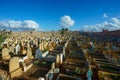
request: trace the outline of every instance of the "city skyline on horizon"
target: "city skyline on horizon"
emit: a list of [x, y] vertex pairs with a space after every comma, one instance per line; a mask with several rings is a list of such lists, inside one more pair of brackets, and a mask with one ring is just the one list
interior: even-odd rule
[[59, 0], [1, 0], [0, 3], [0, 29], [4, 29], [21, 30], [29, 30], [34, 28], [35, 29], [39, 31], [40, 30], [46, 31], [57, 30], [61, 28], [68, 28], [71, 30], [79, 30], [90, 31], [95, 32], [100, 31], [104, 28], [105, 29], [112, 30], [116, 30], [120, 29], [120, 13], [119, 9], [120, 5], [120, 1], [118, 0], [109, 0], [111, 1], [105, 0], [99, 0], [101, 1], [95, 0], [63, 0], [65, 1]]

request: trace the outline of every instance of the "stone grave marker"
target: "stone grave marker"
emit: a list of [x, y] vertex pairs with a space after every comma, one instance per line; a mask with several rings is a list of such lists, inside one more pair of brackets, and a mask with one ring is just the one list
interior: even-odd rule
[[18, 56], [18, 52], [20, 51], [20, 45], [18, 43], [15, 48], [15, 51]]
[[3, 48], [2, 51], [2, 58], [5, 59], [10, 59], [9, 50], [8, 48]]
[[42, 53], [38, 47], [35, 52], [35, 58], [38, 59], [42, 59], [43, 58]]
[[9, 52], [14, 53], [15, 45], [13, 43], [9, 48]]
[[10, 59], [9, 66], [9, 72], [11, 76], [11, 78], [18, 76], [22, 74], [22, 71], [19, 64], [19, 60], [18, 57], [14, 57]]
[[33, 59], [32, 52], [32, 50], [29, 46], [27, 49], [27, 55], [29, 59]]

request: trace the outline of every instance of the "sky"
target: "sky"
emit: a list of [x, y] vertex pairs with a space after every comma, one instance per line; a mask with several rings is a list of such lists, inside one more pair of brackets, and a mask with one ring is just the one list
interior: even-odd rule
[[94, 31], [100, 31], [104, 28], [105, 29], [112, 30], [116, 30], [120, 29], [120, 0], [0, 0], [0, 29], [4, 29], [21, 30], [26, 30], [33, 29], [46, 31], [57, 30], [63, 28], [68, 28], [71, 30], [75, 30]]

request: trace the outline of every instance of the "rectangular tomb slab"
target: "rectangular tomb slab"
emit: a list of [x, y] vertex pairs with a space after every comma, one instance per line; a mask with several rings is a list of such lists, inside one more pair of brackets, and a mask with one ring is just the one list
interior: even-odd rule
[[19, 60], [18, 57], [14, 57], [10, 59], [9, 66], [9, 72], [11, 76], [11, 78], [16, 77], [22, 74], [22, 71], [19, 64]]
[[119, 74], [120, 74], [120, 67], [118, 66], [111, 65], [109, 64], [110, 65], [106, 64], [98, 64], [99, 66], [99, 70], [100, 70], [112, 73]]
[[10, 73], [11, 78], [13, 78], [21, 75], [22, 73], [22, 72], [21, 68], [19, 68], [14, 71]]
[[82, 80], [82, 79], [74, 77], [67, 75], [63, 74], [59, 74], [56, 80]]
[[34, 65], [20, 76], [22, 78], [28, 78], [28, 80], [31, 79], [36, 80], [41, 77], [44, 78], [45, 78], [46, 73], [47, 74], [51, 67], [51, 63], [43, 61], [35, 61]]

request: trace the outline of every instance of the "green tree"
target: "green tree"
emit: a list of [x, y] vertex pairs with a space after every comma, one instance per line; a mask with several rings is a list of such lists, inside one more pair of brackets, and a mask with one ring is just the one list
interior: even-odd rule
[[60, 34], [63, 36], [65, 33], [65, 29], [63, 28], [60, 30]]
[[68, 28], [63, 29], [67, 32], [68, 32]]
[[66, 35], [68, 35], [68, 28], [65, 28], [64, 30]]
[[35, 29], [31, 30], [34, 31], [35, 31]]

